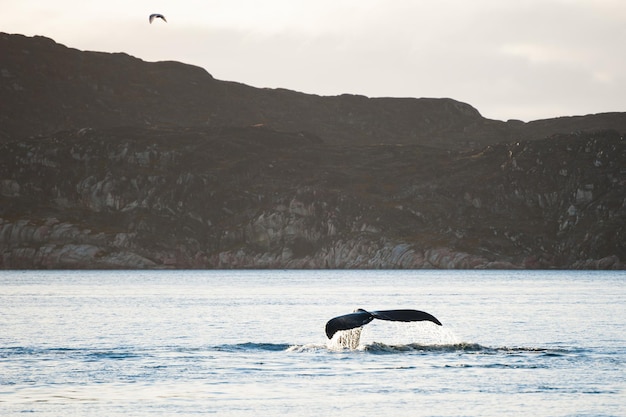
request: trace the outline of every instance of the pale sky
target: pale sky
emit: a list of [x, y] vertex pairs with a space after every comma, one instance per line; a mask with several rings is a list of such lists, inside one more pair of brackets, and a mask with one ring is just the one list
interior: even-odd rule
[[[626, 0], [232, 0], [0, 0], [0, 32], [29, 35], [43, 35], [72, 48], [108, 52], [124, 52], [147, 61], [174, 60], [203, 67], [217, 79], [239, 82], [257, 87], [284, 88], [318, 95], [360, 94], [372, 97], [448, 97], [473, 105], [487, 118], [533, 120], [553, 117], [626, 110]], [[149, 25], [148, 17], [152, 12], [165, 14], [168, 23], [158, 20]]]

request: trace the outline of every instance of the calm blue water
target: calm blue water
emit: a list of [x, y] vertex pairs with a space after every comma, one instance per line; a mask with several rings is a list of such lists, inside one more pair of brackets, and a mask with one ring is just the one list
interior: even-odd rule
[[[6, 272], [0, 272], [0, 415], [11, 416], [32, 413], [47, 416], [136, 416], [217, 414], [221, 416], [365, 416], [491, 416], [514, 415], [553, 416], [626, 416], [626, 275], [622, 272], [311, 271], [155, 272]], [[328, 343], [324, 333], [325, 321], [359, 307], [370, 309], [416, 308], [432, 313], [445, 325], [375, 321], [364, 327], [358, 350], [347, 350]]]

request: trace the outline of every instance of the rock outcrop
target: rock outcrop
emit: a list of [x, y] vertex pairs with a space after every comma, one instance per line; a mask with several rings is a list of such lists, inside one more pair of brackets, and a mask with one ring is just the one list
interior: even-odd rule
[[147, 63], [124, 54], [107, 54], [72, 50], [45, 38], [0, 34], [0, 259], [1, 268], [547, 268], [624, 269], [626, 210], [626, 116], [622, 112], [524, 123], [486, 120], [472, 106], [449, 99], [371, 99], [355, 96], [319, 97], [283, 90], [265, 90], [216, 80], [202, 69], [178, 63]]
[[4, 143], [0, 153], [1, 181], [0, 240], [3, 268], [431, 268], [623, 268], [626, 221], [625, 177], [626, 145], [622, 136], [614, 131], [574, 135], [561, 135], [543, 140], [498, 145], [471, 152], [455, 153], [417, 145], [330, 146], [312, 141], [301, 134], [252, 128], [192, 128], [171, 130], [142, 128], [86, 129], [60, 132], [50, 137]]

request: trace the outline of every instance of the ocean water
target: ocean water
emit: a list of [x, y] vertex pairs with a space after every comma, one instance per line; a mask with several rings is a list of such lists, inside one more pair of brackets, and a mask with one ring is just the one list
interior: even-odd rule
[[[32, 414], [47, 416], [169, 416], [173, 415], [268, 416], [491, 416], [514, 415], [552, 416], [626, 416], [626, 275], [622, 272], [520, 271], [33, 271], [0, 271], [0, 415], [5, 416]], [[399, 323], [375, 320], [363, 328], [358, 349], [344, 349], [324, 336], [325, 321], [359, 307], [372, 310], [410, 308], [428, 311], [443, 323], [442, 328], [429, 322]]]

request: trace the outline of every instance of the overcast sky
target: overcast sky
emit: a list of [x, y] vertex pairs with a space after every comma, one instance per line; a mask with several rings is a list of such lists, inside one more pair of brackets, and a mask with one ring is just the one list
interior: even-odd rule
[[[227, 0], [0, 0], [0, 32], [43, 35], [67, 46], [85, 50], [124, 52], [148, 61], [173, 60], [201, 66], [218, 79], [240, 82], [258, 87], [284, 88], [321, 95], [360, 94], [372, 97], [448, 97], [471, 104], [487, 118], [533, 120], [552, 117], [626, 110], [626, 0]], [[149, 13], [164, 13], [168, 22], [148, 23]]]

